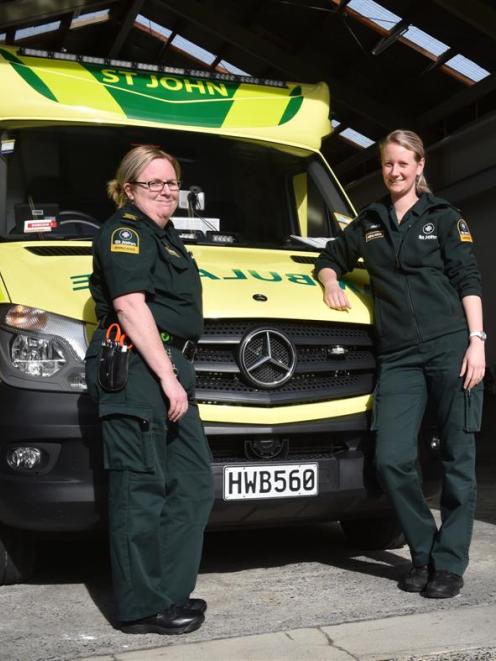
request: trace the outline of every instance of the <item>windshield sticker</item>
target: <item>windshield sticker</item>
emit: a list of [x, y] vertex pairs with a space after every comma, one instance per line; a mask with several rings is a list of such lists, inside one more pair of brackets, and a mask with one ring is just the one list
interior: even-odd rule
[[24, 221], [24, 233], [46, 232], [50, 232], [57, 227], [57, 223], [55, 217], [48, 217], [41, 219], [29, 219]]
[[110, 248], [111, 252], [122, 252], [132, 254], [139, 254], [140, 250], [139, 243], [139, 237], [136, 231], [130, 228], [121, 228], [113, 231], [111, 237]]
[[1, 140], [0, 147], [0, 153], [1, 155], [5, 155], [10, 154], [14, 152], [15, 142], [15, 138], [5, 138]]

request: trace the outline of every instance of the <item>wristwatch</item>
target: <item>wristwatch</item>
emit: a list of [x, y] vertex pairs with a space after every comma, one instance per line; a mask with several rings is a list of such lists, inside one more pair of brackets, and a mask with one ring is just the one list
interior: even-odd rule
[[471, 331], [469, 334], [469, 338], [476, 337], [478, 337], [481, 341], [485, 342], [487, 338], [487, 334], [483, 331]]

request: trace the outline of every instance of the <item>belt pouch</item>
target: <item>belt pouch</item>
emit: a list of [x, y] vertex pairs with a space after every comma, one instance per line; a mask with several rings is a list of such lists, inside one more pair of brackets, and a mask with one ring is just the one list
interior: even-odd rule
[[103, 342], [100, 352], [98, 375], [98, 382], [103, 389], [110, 392], [115, 392], [121, 390], [126, 386], [128, 378], [128, 374], [129, 356], [130, 352], [127, 347], [123, 347], [119, 343], [111, 342]]

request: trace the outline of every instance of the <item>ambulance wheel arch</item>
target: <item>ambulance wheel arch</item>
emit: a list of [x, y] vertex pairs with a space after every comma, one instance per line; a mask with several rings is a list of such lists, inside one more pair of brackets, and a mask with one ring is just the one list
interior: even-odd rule
[[0, 525], [0, 585], [8, 585], [25, 582], [30, 578], [34, 570], [35, 558], [35, 549], [34, 544], [29, 534], [23, 531]]

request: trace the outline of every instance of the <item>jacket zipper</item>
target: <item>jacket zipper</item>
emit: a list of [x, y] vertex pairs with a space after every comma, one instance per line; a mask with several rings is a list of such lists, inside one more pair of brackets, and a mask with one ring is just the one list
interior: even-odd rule
[[[404, 275], [408, 295], [408, 299], [412, 316], [414, 322], [417, 335], [419, 341], [422, 341], [422, 336], [418, 324], [415, 312], [415, 308], [413, 302], [409, 281], [406, 275]], [[407, 240], [408, 234], [412, 226], [410, 225], [407, 229], [405, 234], [396, 253], [396, 265], [399, 271], [400, 267], [400, 263], [399, 258], [400, 252], [406, 240]]]

